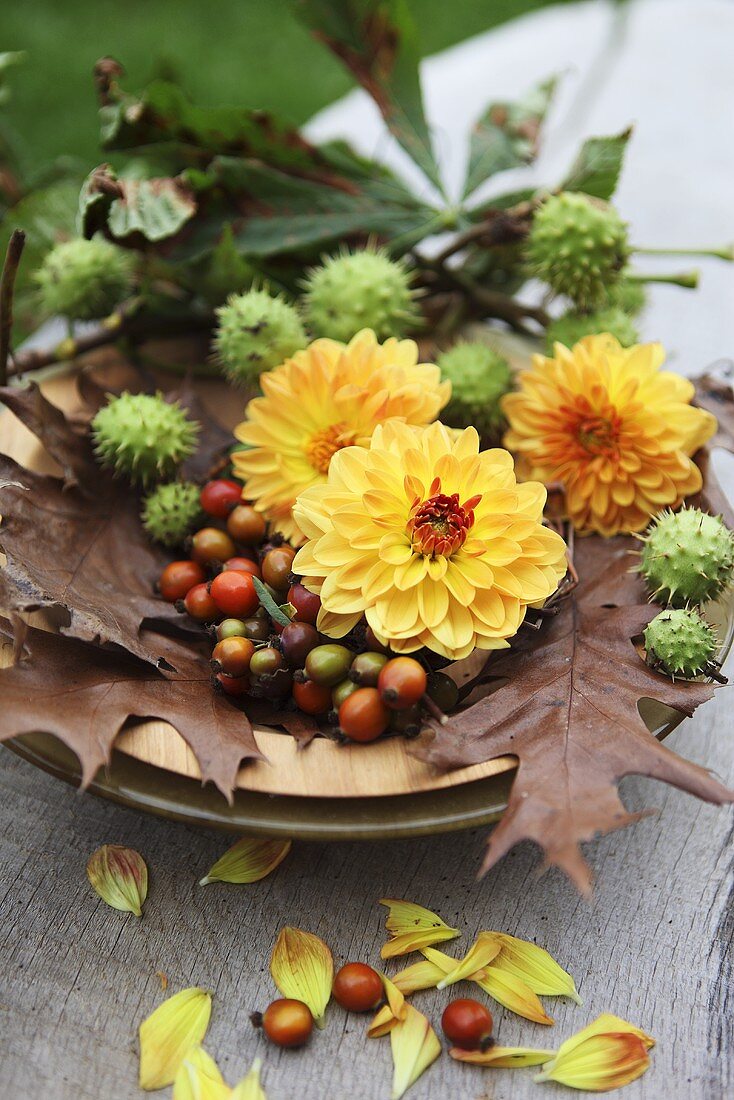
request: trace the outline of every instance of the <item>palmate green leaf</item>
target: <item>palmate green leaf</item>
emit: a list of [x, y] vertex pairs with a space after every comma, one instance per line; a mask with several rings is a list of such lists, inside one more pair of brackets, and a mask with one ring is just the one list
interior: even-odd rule
[[490, 105], [474, 127], [470, 141], [470, 152], [464, 191], [464, 198], [469, 195], [488, 178], [502, 171], [528, 165], [534, 160], [537, 154], [541, 127], [545, 118], [557, 84], [558, 77], [551, 77], [531, 89], [518, 101], [499, 101]]
[[439, 190], [444, 193], [424, 112], [419, 73], [420, 52], [417, 29], [406, 0], [292, 0], [295, 11], [316, 37], [332, 50], [374, 100], [394, 137]]
[[172, 83], [160, 80], [152, 83], [138, 96], [123, 93], [117, 84], [112, 85], [108, 100], [100, 109], [101, 142], [104, 148], [111, 150], [129, 150], [175, 158], [179, 167], [208, 162], [213, 156], [224, 154], [255, 158], [287, 170], [317, 173], [323, 169], [323, 163], [316, 148], [306, 141], [296, 129], [264, 111], [232, 107], [204, 108], [191, 103], [181, 88]]
[[622, 167], [627, 144], [632, 134], [631, 126], [617, 135], [593, 137], [585, 141], [568, 175], [561, 185], [561, 190], [578, 191], [603, 200], [609, 200], [615, 192]]
[[82, 187], [79, 210], [79, 229], [84, 236], [91, 237], [98, 230], [104, 228], [113, 239], [124, 242], [141, 238], [155, 244], [175, 236], [197, 211], [197, 203], [192, 189], [179, 178], [158, 178], [151, 179], [119, 178], [107, 164], [96, 169], [90, 174]]
[[[320, 183], [291, 176], [259, 163], [243, 159], [221, 157], [213, 161], [205, 177], [200, 173], [186, 173], [185, 178], [197, 188], [215, 186], [229, 193], [249, 199], [257, 213], [240, 219], [239, 224], [233, 224], [233, 240], [241, 253], [255, 258], [325, 249], [351, 237], [363, 238], [372, 235], [396, 244], [396, 251], [406, 251], [426, 234], [428, 227], [437, 219], [436, 211], [422, 203], [392, 178], [355, 178], [343, 187], [327, 187]], [[205, 227], [200, 235], [203, 246], [208, 247]]]

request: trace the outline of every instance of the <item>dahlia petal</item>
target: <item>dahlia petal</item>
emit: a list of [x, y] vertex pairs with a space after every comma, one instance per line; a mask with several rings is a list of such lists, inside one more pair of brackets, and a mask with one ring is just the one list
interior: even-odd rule
[[422, 554], [413, 554], [406, 562], [397, 566], [394, 572], [394, 585], [401, 590], [411, 588], [421, 583], [426, 575], [428, 568], [428, 559]]
[[393, 533], [391, 532], [382, 537], [379, 547], [379, 557], [384, 561], [392, 565], [401, 565], [407, 562], [412, 556], [412, 550], [406, 534], [397, 532]]
[[430, 629], [437, 625], [447, 615], [449, 600], [449, 595], [446, 586], [427, 577], [423, 579], [418, 591], [418, 608], [421, 621]]

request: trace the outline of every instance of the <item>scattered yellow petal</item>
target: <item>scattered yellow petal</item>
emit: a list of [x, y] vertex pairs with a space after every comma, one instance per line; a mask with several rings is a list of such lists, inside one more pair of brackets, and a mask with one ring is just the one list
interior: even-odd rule
[[229, 1100], [230, 1090], [224, 1081], [216, 1064], [209, 1054], [200, 1046], [194, 1046], [186, 1055], [175, 1076], [172, 1100]]
[[402, 991], [388, 978], [384, 974], [380, 974], [385, 992], [386, 1002], [378, 1011], [367, 1030], [368, 1037], [373, 1038], [381, 1037], [389, 1033], [395, 1025], [406, 1017], [408, 1008]]
[[311, 1011], [317, 1027], [323, 1028], [325, 1010], [330, 998], [333, 980], [333, 958], [328, 946], [317, 936], [293, 927], [286, 926], [281, 930], [271, 955], [270, 970], [275, 984], [284, 997], [296, 999], [305, 1003]]
[[199, 881], [201, 886], [217, 881], [236, 884], [251, 883], [261, 880], [269, 874], [284, 860], [291, 848], [291, 840], [261, 840], [244, 836], [226, 851], [215, 863], [204, 878]]
[[230, 1100], [267, 1100], [267, 1096], [260, 1082], [260, 1075], [261, 1063], [260, 1059], [256, 1059], [247, 1075], [236, 1085], [232, 1091]]
[[545, 995], [568, 996], [578, 1004], [582, 1003], [577, 991], [573, 978], [565, 971], [559, 965], [546, 950], [534, 944], [504, 933], [496, 933], [501, 943], [501, 949], [493, 965], [509, 974], [517, 976], [536, 994]]
[[[434, 988], [448, 971], [426, 958], [408, 967], [394, 975], [393, 980], [395, 985], [404, 995], [408, 996], [417, 991]], [[451, 960], [452, 966], [455, 960]]]
[[500, 951], [501, 945], [496, 933], [489, 932], [480, 932], [475, 942], [463, 959], [456, 961], [454, 966], [438, 983], [436, 987], [440, 990], [465, 979], [470, 979], [476, 973], [484, 968], [493, 961]]
[[522, 979], [511, 973], [507, 973], [498, 966], [490, 965], [471, 976], [471, 980], [477, 983], [481, 989], [506, 1008], [524, 1018], [540, 1024], [553, 1025], [553, 1020], [545, 1011], [537, 996]]
[[391, 1100], [399, 1100], [410, 1087], [435, 1060], [441, 1054], [441, 1045], [427, 1018], [410, 1005], [406, 1005], [407, 1012], [404, 1018], [396, 1023], [390, 1032], [391, 1046], [394, 1068]]
[[139, 918], [142, 914], [142, 906], [147, 896], [148, 888], [148, 873], [146, 864], [141, 855], [135, 850], [120, 845], [103, 845], [92, 854], [88, 861], [86, 870], [89, 881], [96, 893], [110, 906], [116, 910], [134, 913]]
[[486, 1067], [501, 1068], [518, 1068], [538, 1065], [547, 1062], [548, 1058], [553, 1056], [554, 1052], [540, 1049], [517, 1047], [508, 1047], [492, 1046], [485, 1051], [456, 1048], [450, 1049], [449, 1054], [456, 1060]]
[[139, 1027], [140, 1053], [140, 1067], [139, 1084], [142, 1089], [150, 1091], [162, 1088], [173, 1082], [181, 1064], [193, 1047], [201, 1043], [206, 1033], [211, 1013], [211, 994], [193, 986], [166, 999]]
[[390, 940], [381, 948], [381, 957], [385, 959], [405, 954], [458, 937], [460, 933], [457, 929], [449, 927], [438, 915], [419, 905], [402, 900], [382, 898], [379, 903], [388, 908], [389, 912], [386, 921], [386, 928], [390, 934]]
[[603, 1014], [591, 1024], [564, 1042], [552, 1060], [544, 1065], [541, 1073], [536, 1076], [535, 1081], [552, 1080], [580, 1090], [600, 1092], [618, 1088], [636, 1079], [643, 1074], [651, 1062], [647, 1051], [654, 1045], [654, 1040], [642, 1030], [611, 1014]]

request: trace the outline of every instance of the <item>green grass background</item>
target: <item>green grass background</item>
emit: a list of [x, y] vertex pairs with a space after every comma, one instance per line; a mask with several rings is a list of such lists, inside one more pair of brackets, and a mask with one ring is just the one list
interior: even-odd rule
[[[127, 87], [136, 91], [154, 76], [175, 74], [195, 101], [205, 104], [233, 104], [271, 109], [298, 124], [349, 89], [352, 79], [293, 17], [288, 0], [15, 0], [4, 0], [0, 20], [0, 50], [25, 50], [29, 55], [24, 65], [12, 72], [12, 99], [3, 112], [3, 124], [10, 129], [27, 172], [40, 169], [58, 155], [78, 157], [84, 168], [99, 162], [95, 97], [90, 76], [94, 62], [106, 53], [117, 58], [127, 68]], [[546, 5], [547, 0], [409, 0], [421, 31], [422, 50], [427, 55], [514, 17]]]

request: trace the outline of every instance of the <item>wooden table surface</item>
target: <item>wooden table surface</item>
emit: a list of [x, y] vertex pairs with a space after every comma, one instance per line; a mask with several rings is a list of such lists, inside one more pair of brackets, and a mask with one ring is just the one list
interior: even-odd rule
[[[260, 1054], [269, 1100], [379, 1100], [390, 1095], [390, 1043], [365, 1040], [363, 1022], [331, 1006], [327, 1028], [301, 1053], [268, 1049], [247, 1018], [274, 995], [267, 965], [274, 935], [285, 922], [310, 929], [327, 939], [337, 959], [376, 960], [383, 937], [380, 896], [402, 896], [422, 902], [464, 930], [464, 945], [482, 928], [502, 929], [544, 945], [575, 975], [585, 1006], [550, 1001], [557, 1026], [547, 1030], [499, 1010], [498, 1033], [503, 1044], [554, 1045], [603, 1011], [613, 1011], [644, 1027], [658, 1039], [651, 1070], [623, 1093], [630, 1100], [716, 1100], [734, 1095], [733, 815], [647, 780], [629, 778], [622, 786], [627, 807], [659, 806], [659, 814], [586, 847], [598, 882], [592, 902], [582, 901], [559, 873], [538, 877], [537, 852], [528, 846], [515, 850], [481, 883], [473, 879], [484, 841], [480, 831], [382, 845], [295, 843], [290, 857], [272, 877], [253, 887], [196, 884], [227, 843], [223, 837], [124, 810], [74, 791], [6, 751], [0, 754], [0, 1096], [7, 1100], [44, 1096], [52, 1100], [131, 1100], [142, 1095], [137, 1088], [136, 1026], [162, 999], [159, 971], [167, 975], [170, 992], [196, 983], [214, 991], [214, 1008], [207, 1046], [232, 1084]], [[596, 81], [559, 119], [561, 137], [549, 156], [568, 159], [576, 130], [611, 132], [635, 117], [639, 128], [619, 198], [643, 243], [720, 243], [732, 235], [732, 114], [734, 70], [730, 60], [734, 6], [724, 0], [648, 0], [633, 9], [613, 53], [600, 57], [612, 17], [605, 3], [543, 12], [463, 49], [458, 59], [463, 74], [474, 65], [480, 92], [511, 94], [536, 77], [575, 61], [577, 87], [592, 70]], [[661, 339], [678, 353], [676, 363], [690, 372], [731, 351], [732, 270], [708, 262], [698, 296], [661, 287], [645, 322], [645, 337]], [[516, 1100], [566, 1091], [532, 1083], [532, 1071], [485, 1071], [457, 1065], [444, 1055], [408, 1094], [416, 1100]], [[150, 893], [143, 920], [111, 911], [89, 889], [83, 869], [90, 852], [106, 841], [140, 849], [152, 871]], [[729, 692], [725, 690], [671, 736], [669, 745], [734, 784], [734, 723]], [[437, 1023], [445, 994], [416, 994], [416, 1004]], [[452, 59], [430, 63], [431, 79], [452, 82]]]

